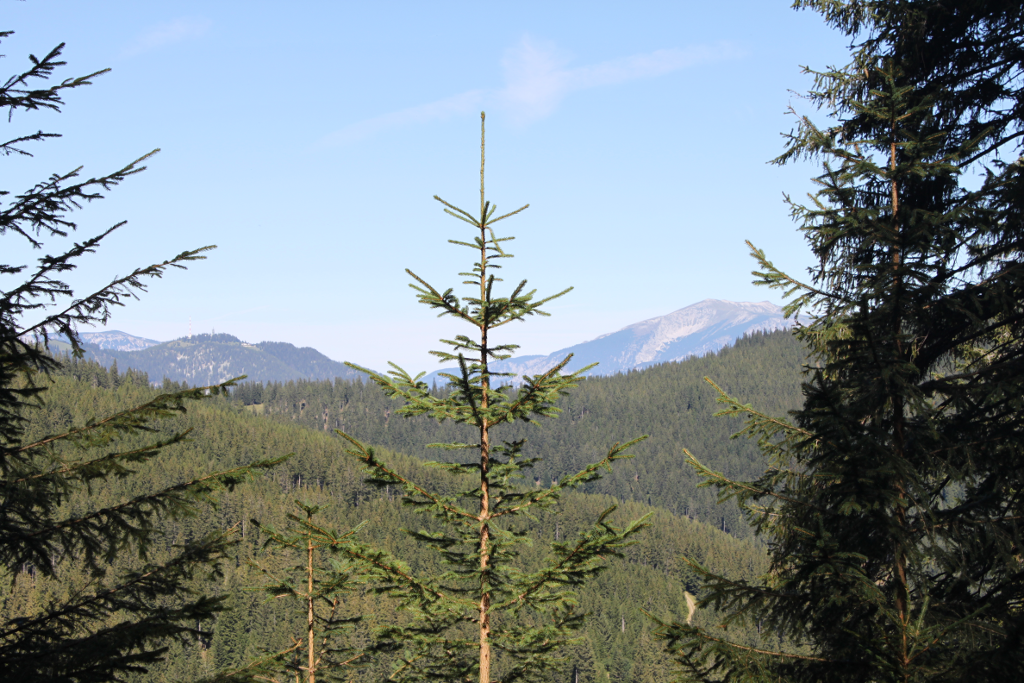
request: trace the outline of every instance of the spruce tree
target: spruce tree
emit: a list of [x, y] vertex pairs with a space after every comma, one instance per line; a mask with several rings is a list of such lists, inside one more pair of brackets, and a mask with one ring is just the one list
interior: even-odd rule
[[484, 194], [484, 117], [481, 113], [480, 207], [477, 216], [435, 196], [448, 214], [471, 226], [472, 238], [448, 241], [474, 251], [476, 261], [462, 276], [471, 290], [463, 298], [451, 288], [440, 291], [408, 269], [420, 302], [471, 327], [474, 333], [443, 341], [452, 351], [432, 351], [441, 362], [458, 364], [458, 374], [445, 374], [449, 391], [433, 392], [426, 384], [395, 365], [385, 376], [355, 365], [391, 396], [406, 401], [399, 411], [405, 417], [421, 415], [466, 425], [470, 441], [431, 445], [456, 452], [472, 451], [476, 456], [435, 464], [470, 480], [467, 489], [429, 492], [378, 459], [372, 448], [341, 432], [351, 444], [349, 452], [364, 463], [374, 485], [405, 491], [403, 501], [434, 517], [435, 526], [409, 532], [416, 540], [438, 551], [449, 569], [440, 576], [418, 576], [408, 565], [380, 552], [362, 558], [376, 568], [383, 591], [400, 600], [410, 617], [409, 623], [394, 625], [379, 634], [377, 651], [398, 653], [393, 681], [478, 681], [482, 683], [545, 680], [564, 664], [558, 649], [573, 640], [584, 616], [576, 612], [573, 589], [601, 570], [645, 526], [645, 517], [617, 528], [610, 523], [613, 507], [603, 513], [592, 528], [573, 538], [554, 542], [544, 566], [526, 568], [517, 562], [519, 548], [530, 541], [517, 526], [517, 518], [553, 507], [562, 492], [598, 478], [602, 469], [629, 455], [626, 450], [644, 437], [613, 445], [602, 460], [543, 489], [525, 485], [524, 472], [540, 459], [525, 455], [526, 440], [497, 441], [502, 424], [557, 416], [554, 402], [572, 388], [590, 366], [574, 373], [561, 374], [571, 356], [537, 377], [524, 376], [516, 387], [511, 376], [491, 370], [491, 361], [509, 358], [518, 346], [493, 342], [494, 330], [534, 315], [547, 315], [542, 306], [569, 291], [538, 299], [524, 279], [504, 297], [497, 292], [499, 260], [513, 257], [504, 249], [512, 237], [496, 235], [495, 224], [523, 212], [528, 205], [501, 215]]
[[[69, 501], [75, 492], [90, 491], [110, 480], [132, 476], [137, 465], [186, 440], [187, 433], [162, 430], [160, 419], [179, 417], [189, 402], [220, 393], [228, 384], [169, 393], [144, 404], [61, 432], [27, 440], [26, 436], [44, 407], [48, 376], [60, 363], [48, 353], [48, 342], [55, 333], [69, 341], [76, 355], [82, 355], [78, 327], [108, 321], [112, 309], [145, 289], [145, 280], [198, 259], [211, 247], [184, 252], [168, 261], [137, 269], [80, 298], [62, 278], [123, 222], [56, 254], [39, 257], [37, 265], [0, 264], [5, 289], [0, 292], [0, 580], [13, 583], [22, 575], [60, 581], [63, 569], [74, 567], [73, 575], [91, 577], [85, 586], [63, 586], [46, 602], [0, 619], [0, 679], [7, 681], [109, 681], [140, 670], [161, 658], [170, 639], [194, 641], [204, 633], [202, 626], [222, 608], [220, 597], [190, 592], [196, 581], [214, 573], [233, 541], [230, 534], [216, 533], [196, 538], [157, 560], [152, 550], [160, 535], [161, 519], [194, 515], [199, 504], [250, 476], [252, 466], [201, 476], [166, 489], [145, 491], [109, 507], [70, 508]], [[69, 214], [142, 170], [148, 154], [112, 174], [82, 180], [81, 169], [55, 174], [16, 193], [1, 191], [0, 234], [43, 250], [48, 240], [70, 236], [78, 227]], [[0, 85], [0, 105], [12, 120], [14, 115], [37, 110], [61, 111], [65, 91], [86, 85], [103, 71], [45, 86], [37, 85], [61, 66], [62, 44], [40, 59], [30, 55], [30, 66]], [[4, 157], [31, 155], [26, 145], [60, 136], [42, 131], [15, 136], [0, 145]]]
[[233, 681], [243, 678], [281, 683], [288, 680], [309, 683], [350, 680], [354, 668], [367, 661], [367, 653], [353, 646], [352, 629], [360, 620], [360, 616], [351, 614], [343, 599], [360, 588], [365, 581], [363, 572], [346, 555], [350, 553], [362, 558], [367, 551], [353, 541], [360, 526], [343, 533], [329, 529], [314, 519], [324, 507], [304, 501], [294, 501], [299, 513], [287, 514], [288, 528], [283, 530], [251, 520], [266, 537], [262, 562], [254, 561], [253, 566], [268, 579], [262, 590], [270, 600], [292, 599], [299, 601], [303, 627], [300, 634], [290, 636], [291, 642], [285, 649], [258, 657], [241, 668], [220, 673], [215, 680]]
[[759, 283], [784, 289], [791, 298], [786, 313], [804, 315], [799, 334], [813, 352], [804, 387], [805, 402], [790, 421], [774, 418], [725, 395], [726, 414], [747, 414], [746, 434], [758, 439], [769, 466], [759, 481], [735, 482], [689, 458], [724, 499], [736, 499], [768, 543], [772, 569], [760, 585], [732, 582], [698, 567], [707, 581], [702, 603], [723, 610], [725, 627], [749, 621], [786, 636], [784, 649], [740, 647], [724, 632], [671, 623], [662, 631], [686, 673], [698, 679], [820, 681], [1008, 681], [1024, 672], [1024, 533], [1024, 308], [1024, 236], [1021, 164], [1024, 45], [1024, 5], [1007, 2], [942, 3], [931, 0], [848, 2], [809, 0], [796, 6], [813, 8], [856, 41], [849, 66], [818, 72], [810, 100], [827, 111], [834, 124], [822, 129], [803, 116], [779, 163], [807, 156], [824, 162], [810, 206], [791, 204], [818, 262], [807, 283], [776, 270], [763, 252], [752, 247]]

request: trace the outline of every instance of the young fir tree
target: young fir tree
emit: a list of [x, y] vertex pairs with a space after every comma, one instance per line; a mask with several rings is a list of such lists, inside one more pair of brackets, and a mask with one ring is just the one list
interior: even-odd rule
[[[348, 550], [359, 527], [344, 533], [335, 532], [316, 523], [313, 519], [323, 508], [306, 502], [294, 501], [301, 514], [288, 513], [290, 529], [281, 531], [252, 519], [253, 524], [267, 537], [263, 548], [272, 550], [263, 563], [253, 563], [270, 581], [262, 590], [274, 601], [286, 598], [298, 600], [302, 607], [304, 628], [300, 636], [292, 636], [292, 643], [283, 650], [257, 659], [237, 671], [224, 673], [223, 680], [235, 680], [240, 674], [275, 683], [291, 680], [308, 683], [349, 680], [353, 671], [368, 655], [352, 646], [352, 628], [361, 618], [349, 614], [342, 599], [357, 589], [364, 583], [362, 572], [346, 557], [336, 559]], [[298, 555], [299, 563], [281, 571], [273, 565], [293, 562]], [[325, 549], [330, 555], [327, 562], [321, 556]]]
[[541, 307], [570, 290], [538, 300], [523, 280], [504, 297], [496, 293], [498, 260], [512, 257], [503, 247], [512, 237], [497, 237], [494, 224], [522, 212], [528, 205], [500, 216], [484, 195], [484, 118], [481, 114], [480, 214], [475, 216], [437, 197], [448, 213], [473, 227], [472, 241], [449, 240], [454, 244], [471, 249], [477, 258], [470, 271], [461, 273], [472, 290], [460, 299], [452, 288], [440, 291], [410, 271], [420, 302], [473, 328], [475, 335], [443, 340], [453, 351], [432, 351], [443, 362], [458, 363], [458, 374], [445, 374], [451, 391], [440, 395], [396, 365], [386, 376], [352, 365], [367, 374], [390, 396], [405, 399], [402, 416], [425, 415], [470, 426], [477, 442], [432, 444], [439, 448], [476, 453], [465, 461], [436, 465], [471, 479], [468, 488], [458, 491], [427, 491], [379, 460], [372, 449], [343, 433], [352, 445], [349, 452], [364, 462], [374, 484], [404, 490], [404, 503], [416, 506], [439, 521], [438, 528], [410, 532], [416, 540], [436, 549], [450, 569], [439, 576], [416, 576], [405, 564], [379, 553], [367, 556], [379, 573], [383, 591], [398, 598], [412, 616], [409, 623], [383, 629], [377, 649], [399, 653], [393, 681], [441, 680], [489, 683], [549, 679], [552, 669], [562, 666], [558, 648], [571, 641], [584, 616], [577, 613], [572, 589], [597, 573], [645, 526], [645, 517], [619, 528], [610, 524], [611, 507], [579, 538], [554, 542], [545, 565], [528, 569], [516, 563], [519, 548], [530, 541], [517, 526], [517, 518], [553, 506], [564, 490], [595, 480], [614, 461], [630, 457], [626, 450], [642, 439], [614, 445], [601, 461], [544, 489], [524, 486], [522, 473], [539, 460], [524, 454], [525, 440], [498, 442], [497, 434], [502, 424], [556, 416], [555, 400], [573, 387], [585, 370], [561, 375], [569, 357], [541, 375], [523, 377], [520, 387], [498, 386], [510, 376], [490, 369], [493, 361], [509, 358], [517, 346], [493, 343], [494, 330], [533, 315], [547, 315]]
[[[793, 205], [819, 263], [806, 285], [780, 272], [755, 248], [759, 281], [794, 296], [786, 311], [810, 316], [799, 332], [814, 354], [804, 389], [805, 403], [790, 422], [769, 417], [725, 396], [726, 414], [748, 414], [746, 433], [758, 439], [770, 467], [757, 482], [733, 482], [691, 460], [724, 499], [736, 498], [770, 546], [771, 571], [759, 585], [731, 582], [702, 570], [707, 582], [703, 603], [725, 611], [724, 625], [750, 620], [785, 635], [789, 648], [778, 651], [737, 646], [722, 632], [673, 623], [663, 630], [685, 672], [699, 679], [821, 681], [1007, 681], [1024, 672], [1024, 533], [1024, 329], [1024, 234], [1020, 147], [1024, 124], [1005, 112], [1020, 111], [1024, 9], [1019, 3], [942, 3], [929, 1], [829, 2], [798, 2], [818, 10], [853, 37], [864, 37], [848, 67], [819, 73], [811, 101], [826, 108], [837, 124], [824, 130], [802, 118], [780, 162], [807, 155], [825, 161], [811, 207]], [[980, 180], [962, 182], [973, 171]]]
[[[156, 434], [158, 420], [183, 414], [187, 402], [219, 393], [227, 384], [166, 394], [145, 404], [60, 433], [26, 441], [26, 430], [43, 407], [48, 373], [59, 363], [46, 352], [50, 335], [59, 334], [70, 342], [76, 355], [82, 355], [78, 326], [107, 322], [111, 309], [145, 288], [145, 280], [200, 258], [208, 248], [184, 252], [169, 261], [138, 269], [79, 299], [62, 278], [122, 223], [56, 254], [42, 256], [35, 266], [0, 264], [5, 289], [0, 292], [0, 580], [13, 583], [26, 574], [52, 580], [61, 588], [46, 602], [0, 619], [0, 679], [12, 681], [111, 681], [160, 659], [170, 638], [195, 640], [222, 605], [220, 598], [190, 592], [195, 579], [215, 572], [233, 539], [221, 532], [194, 540], [157, 562], [149, 552], [159, 535], [161, 519], [195, 514], [197, 505], [249, 476], [250, 466], [184, 481], [168, 489], [143, 492], [114, 506], [70, 509], [68, 503], [74, 493], [93, 489], [112, 479], [133, 476], [133, 468], [185, 439], [186, 433]], [[24, 240], [39, 250], [49, 238], [66, 237], [78, 227], [67, 215], [139, 171], [148, 155], [111, 174], [81, 181], [80, 169], [53, 175], [11, 197], [9, 191], [1, 191], [0, 234]], [[60, 45], [40, 60], [30, 55], [31, 66], [0, 85], [0, 107], [10, 113], [46, 109], [60, 111], [64, 91], [85, 85], [102, 71], [47, 87], [36, 86], [62, 65]], [[3, 156], [29, 155], [24, 144], [59, 136], [38, 132], [17, 136], [0, 146]], [[91, 578], [83, 587], [57, 584], [64, 567]], [[133, 554], [139, 560], [128, 570], [112, 569]]]

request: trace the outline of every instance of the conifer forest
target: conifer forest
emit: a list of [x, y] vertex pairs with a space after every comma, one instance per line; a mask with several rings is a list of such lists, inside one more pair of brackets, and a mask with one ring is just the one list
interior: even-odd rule
[[[479, 183], [471, 206], [448, 201], [453, 188], [439, 188], [432, 207], [450, 222], [451, 281], [431, 281], [415, 263], [402, 264], [416, 299], [452, 329], [431, 351], [448, 371], [430, 384], [395, 364], [382, 372], [279, 343], [245, 344], [230, 336], [209, 337], [289, 369], [311, 362], [317, 374], [283, 382], [253, 375], [218, 383], [176, 380], [83, 352], [82, 331], [108, 321], [122, 305], [143, 306], [149, 283], [219, 253], [199, 244], [155, 264], [125, 263], [96, 290], [76, 291], [72, 271], [97, 267], [88, 260], [122, 224], [79, 236], [78, 212], [143, 171], [155, 151], [97, 178], [73, 169], [0, 190], [0, 238], [43, 252], [30, 264], [0, 259], [0, 681], [536, 682], [1004, 682], [1024, 679], [1024, 5], [1017, 0], [795, 0], [792, 8], [814, 14], [849, 43], [845, 64], [804, 66], [814, 79], [772, 164], [812, 163], [815, 191], [785, 199], [815, 261], [808, 273], [785, 273], [769, 245], [748, 241], [754, 280], [782, 297], [792, 328], [746, 334], [718, 351], [608, 376], [566, 371], [570, 358], [538, 374], [512, 378], [494, 364], [517, 354], [514, 332], [572, 293], [571, 281], [545, 292], [504, 274], [516, 253], [545, 247], [513, 236], [536, 208], [494, 204], [486, 114], [479, 115]], [[37, 56], [7, 55], [0, 104], [10, 115], [1, 157], [9, 167], [58, 135], [31, 122], [41, 111], [73, 116], [76, 91], [101, 89], [103, 71], [81, 74], [62, 60], [63, 44]], [[54, 252], [48, 243], [70, 235], [77, 241]]]

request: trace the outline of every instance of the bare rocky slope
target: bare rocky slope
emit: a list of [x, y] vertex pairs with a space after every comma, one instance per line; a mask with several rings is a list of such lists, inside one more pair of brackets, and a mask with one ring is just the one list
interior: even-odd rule
[[[780, 307], [769, 302], [738, 302], [708, 299], [665, 315], [639, 322], [588, 341], [544, 355], [523, 356], [492, 364], [493, 369], [518, 375], [536, 375], [547, 370], [570, 354], [574, 356], [567, 366], [567, 370], [577, 370], [593, 363], [599, 363], [588, 375], [609, 375], [667, 362], [679, 361], [717, 351], [745, 335], [754, 332], [767, 332], [790, 328], [793, 323], [785, 318]], [[426, 378], [428, 383], [435, 381], [442, 383], [439, 373], [453, 371], [449, 369], [433, 373]]]

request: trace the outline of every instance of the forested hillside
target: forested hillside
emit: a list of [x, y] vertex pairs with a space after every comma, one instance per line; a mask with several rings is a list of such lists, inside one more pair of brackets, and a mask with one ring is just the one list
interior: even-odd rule
[[[0, 84], [9, 130], [0, 151], [9, 164], [0, 204], [0, 428], [0, 683], [665, 683], [1000, 683], [1023, 679], [1024, 642], [1024, 1], [998, 0], [791, 0], [840, 36], [846, 57], [808, 23], [777, 23], [779, 4], [747, 1], [739, 9], [719, 3], [590, 9], [550, 2], [541, 20], [549, 37], [536, 38], [537, 14], [477, 3], [473, 12], [438, 12], [425, 4], [329, 3], [239, 14], [233, 4], [207, 3], [202, 14], [125, 13], [121, 4], [49, 3], [44, 12], [6, 5], [12, 23], [27, 23], [33, 48], [0, 31], [28, 59]], [[229, 246], [216, 271], [153, 288], [155, 309], [117, 322], [153, 335], [190, 315], [250, 330], [320, 330], [372, 365], [420, 356], [418, 317], [390, 298], [401, 263], [418, 302], [457, 325], [432, 353], [452, 383], [335, 362], [313, 349], [209, 333], [165, 343], [112, 331], [84, 337], [166, 275], [206, 260], [215, 240]], [[752, 283], [775, 291], [782, 306], [709, 300], [543, 356], [512, 356], [557, 328], [509, 340], [503, 332], [535, 316], [570, 313], [560, 329], [581, 332], [713, 282], [719, 296], [747, 298], [746, 277], [731, 248], [754, 223]], [[805, 247], [775, 227], [764, 142], [782, 89], [797, 95], [772, 166], [813, 163], [812, 177], [782, 192]], [[99, 165], [48, 151], [62, 133], [46, 129], [71, 93], [104, 75], [103, 57], [126, 66], [109, 100], [90, 98], [68, 136], [75, 155], [100, 142]], [[466, 148], [457, 122], [479, 104], [497, 108], [498, 145], [487, 147], [486, 112], [480, 111], [479, 197], [453, 193]], [[142, 126], [158, 126], [171, 165], [127, 195], [128, 207], [78, 214], [147, 167], [160, 150], [140, 145]], [[501, 279], [513, 236], [493, 225], [526, 212], [525, 273]], [[416, 207], [429, 190], [460, 230], [435, 251], [435, 224]], [[290, 91], [314, 94], [289, 107], [264, 108], [267, 76], [288, 72]], [[452, 245], [465, 255], [456, 280], [434, 280]], [[66, 72], [64, 46], [93, 64]], [[691, 107], [694, 92], [715, 96], [716, 107]], [[500, 213], [485, 188], [507, 186]], [[143, 242], [124, 240], [141, 217]], [[501, 171], [485, 184], [488, 154]], [[797, 63], [807, 92], [791, 89]], [[460, 36], [436, 50], [437, 34]], [[559, 301], [577, 287], [585, 301]]]
[[[753, 442], [729, 438], [742, 424], [735, 418], [712, 418], [719, 408], [716, 390], [702, 379], [707, 376], [732, 395], [771, 414], [784, 415], [801, 404], [801, 368], [806, 359], [803, 346], [787, 331], [752, 334], [715, 354], [607, 377], [588, 378], [560, 403], [562, 416], [537, 428], [520, 424], [502, 425], [497, 434], [504, 440], [528, 438], [526, 453], [545, 458], [534, 470], [534, 486], [543, 486], [602, 457], [611, 445], [647, 433], [651, 438], [632, 449], [638, 455], [601, 480], [587, 486], [586, 491], [661, 507], [677, 515], [687, 516], [745, 538], [753, 533], [733, 505], [717, 505], [714, 491], [695, 488], [699, 480], [692, 469], [684, 464], [682, 448], [686, 447], [703, 462], [733, 478], [752, 479], [763, 473], [764, 465]], [[242, 383], [233, 397], [254, 412], [276, 421], [294, 423], [329, 433], [338, 428], [360, 439], [420, 458], [446, 460], [449, 452], [424, 447], [431, 443], [473, 440], [472, 431], [459, 425], [422, 418], [404, 419], [393, 415], [399, 404], [386, 398], [377, 388], [361, 382]]]
[[[281, 525], [295, 498], [328, 505], [323, 523], [343, 530], [368, 519], [362, 538], [408, 559], [415, 569], [434, 570], [437, 558], [411, 542], [401, 530], [428, 522], [401, 505], [391, 491], [378, 491], [364, 486], [358, 464], [342, 453], [341, 441], [322, 430], [256, 415], [238, 401], [216, 397], [190, 410], [186, 416], [167, 422], [165, 429], [191, 427], [191, 441], [168, 456], [139, 466], [140, 475], [88, 493], [92, 505], [115, 504], [134, 494], [139, 482], [161, 488], [199, 473], [290, 451], [295, 457], [223, 498], [214, 512], [166, 526], [162, 550], [215, 529], [237, 527], [238, 557], [212, 585], [197, 578], [196, 591], [226, 590], [234, 609], [222, 614], [212, 637], [200, 640], [189, 651], [172, 650], [166, 663], [153, 671], [147, 680], [187, 679], [218, 668], [240, 666], [264, 649], [286, 645], [304, 615], [277, 601], [267, 602], [254, 589], [264, 580], [247, 562], [261, 556], [262, 537], [247, 520]], [[751, 578], [765, 571], [763, 552], [750, 543], [735, 539], [706, 524], [655, 509], [652, 524], [637, 545], [580, 593], [580, 608], [591, 614], [584, 638], [571, 654], [570, 668], [576, 666], [580, 681], [614, 680], [661, 681], [667, 672], [650, 636], [651, 626], [641, 609], [662, 617], [686, 618], [684, 590], [699, 591], [690, 570], [679, 561], [683, 554], [738, 578]], [[155, 392], [142, 372], [112, 373], [89, 361], [70, 361], [46, 393], [46, 407], [33, 419], [31, 438], [74, 426], [151, 398]], [[44, 580], [25, 566], [12, 587], [2, 586], [3, 613], [13, 619], [66, 592], [80, 589], [89, 579], [68, 572], [57, 581]], [[571, 494], [565, 497], [557, 515], [541, 515], [534, 529], [541, 540], [572, 537], [616, 501], [605, 495]], [[365, 614], [365, 629], [395, 617], [394, 606], [366, 590], [344, 607], [352, 614]], [[446, 472], [423, 467], [415, 458], [383, 452], [397, 467], [431, 486], [452, 488]], [[614, 516], [620, 520], [635, 518], [653, 509], [639, 503], [627, 501]], [[782, 338], [750, 339], [739, 352], [777, 345]], [[124, 556], [115, 559], [117, 567], [128, 567], [138, 559]], [[387, 664], [377, 663], [363, 674], [367, 680]], [[618, 378], [629, 385], [647, 373]], [[639, 458], [637, 471], [656, 473]], [[698, 613], [697, 621], [710, 623], [714, 615]], [[372, 423], [368, 402], [361, 424]], [[384, 417], [386, 435], [397, 421]], [[359, 383], [341, 385], [359, 395]], [[378, 393], [364, 386], [363, 396]], [[603, 410], [595, 400], [590, 412]], [[85, 502], [72, 499], [70, 509]], [[539, 542], [527, 554], [545, 547]], [[268, 561], [286, 564], [287, 557]]]

